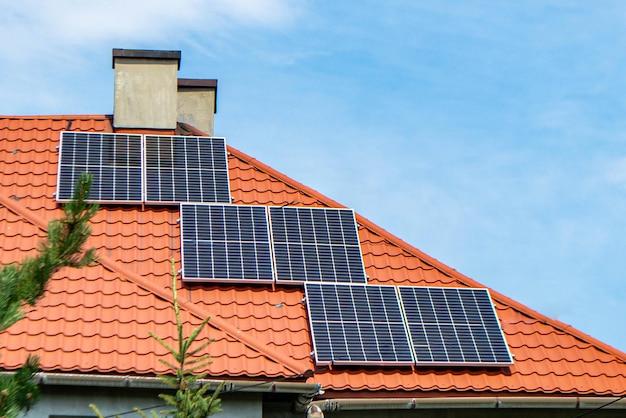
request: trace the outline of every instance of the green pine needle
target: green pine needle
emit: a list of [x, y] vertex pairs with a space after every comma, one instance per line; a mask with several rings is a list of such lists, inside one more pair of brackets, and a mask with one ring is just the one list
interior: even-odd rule
[[[91, 232], [88, 223], [98, 210], [98, 206], [86, 203], [92, 181], [91, 175], [83, 173], [76, 183], [73, 200], [64, 205], [64, 218], [54, 220], [49, 223], [47, 239], [38, 245], [38, 254], [20, 263], [4, 266], [0, 270], [0, 330], [6, 329], [24, 317], [24, 306], [35, 306], [45, 292], [47, 284], [53, 275], [63, 267], [81, 268], [94, 263], [97, 259], [94, 247], [84, 251], [84, 246]], [[28, 410], [38, 399], [38, 388], [31, 379], [38, 370], [38, 360], [34, 357], [29, 357], [23, 367], [13, 374], [0, 376], [0, 417], [12, 418], [18, 416], [24, 409]]]

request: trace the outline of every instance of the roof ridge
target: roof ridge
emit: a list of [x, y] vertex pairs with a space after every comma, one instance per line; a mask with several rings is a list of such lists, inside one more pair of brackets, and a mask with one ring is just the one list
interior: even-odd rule
[[230, 154], [253, 166], [284, 183], [297, 189], [315, 199], [326, 206], [342, 208], [347, 208], [346, 206], [324, 195], [312, 188], [303, 184], [283, 173], [247, 154], [229, 145], [228, 144], [227, 149]]
[[[208, 323], [270, 359], [300, 375], [304, 374], [308, 370], [303, 370], [301, 364], [262, 343], [259, 343], [257, 339], [249, 336], [243, 331], [234, 326], [230, 325], [227, 320], [210, 318]], [[99, 263], [106, 268], [121, 275], [145, 290], [164, 300], [171, 301], [170, 295], [162, 289], [144, 279], [139, 275], [127, 269], [117, 262], [107, 256], [99, 256]], [[0, 193], [0, 204], [39, 228], [43, 231], [47, 231], [48, 222], [27, 208], [8, 198]], [[179, 301], [180, 306], [187, 311], [200, 319], [205, 319], [208, 313], [189, 300], [187, 301]]]
[[194, 126], [184, 122], [177, 122], [178, 127], [182, 129], [195, 136], [201, 136], [212, 137], [212, 135], [210, 135], [202, 131]]
[[49, 120], [54, 120], [58, 119], [61, 120], [74, 119], [72, 120], [81, 119], [88, 120], [109, 119], [113, 116], [109, 114], [80, 114], [76, 115], [68, 114], [59, 114], [57, 115], [0, 115], [0, 119], [11, 119], [30, 120], [34, 119]]
[[[211, 316], [208, 323], [251, 348], [272, 360], [285, 366], [292, 371], [301, 375], [308, 370], [302, 370], [301, 365], [264, 344], [259, 343], [257, 339], [250, 337], [242, 330], [229, 324], [227, 320], [217, 319]], [[106, 256], [102, 256], [99, 261], [105, 267], [126, 277], [142, 288], [148, 291], [156, 296], [168, 301], [171, 301], [170, 295], [162, 289], [135, 273], [127, 269], [117, 262]], [[185, 301], [179, 301], [179, 306], [200, 319], [205, 319], [208, 313], [189, 300]]]
[[[563, 322], [545, 315], [463, 274], [410, 244], [361, 215], [355, 212], [357, 222], [385, 239], [391, 243], [401, 248], [449, 276], [474, 287], [488, 288], [493, 299], [497, 300], [501, 303], [509, 306], [524, 314], [584, 341], [609, 354], [613, 355], [626, 363], [626, 353], [583, 332]], [[275, 178], [301, 191], [325, 205], [332, 207], [346, 207], [316, 190], [297, 181], [285, 174], [235, 148], [228, 146], [229, 152], [236, 157]]]

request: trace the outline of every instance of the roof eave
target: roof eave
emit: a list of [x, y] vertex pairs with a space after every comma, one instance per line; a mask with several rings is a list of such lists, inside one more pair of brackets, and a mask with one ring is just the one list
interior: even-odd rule
[[603, 408], [612, 409], [626, 409], [626, 397], [594, 397], [572, 396], [556, 396], [552, 397], [522, 396], [487, 397], [473, 396], [474, 397], [434, 398], [385, 398], [379, 399], [355, 398], [318, 400], [310, 403], [309, 408], [318, 409], [325, 413], [347, 410], [393, 410], [416, 409], [469, 409], [522, 408], [535, 409], [539, 408], [546, 409], [583, 409], [590, 410]]
[[[38, 384], [54, 386], [81, 386], [98, 387], [148, 389], [172, 389], [158, 377], [125, 375], [108, 375], [71, 373], [37, 372], [34, 379]], [[280, 393], [314, 396], [322, 392], [320, 383], [258, 381], [248, 380], [230, 380], [200, 379], [199, 384], [208, 385], [210, 390], [214, 390], [223, 384], [221, 392], [231, 392]]]

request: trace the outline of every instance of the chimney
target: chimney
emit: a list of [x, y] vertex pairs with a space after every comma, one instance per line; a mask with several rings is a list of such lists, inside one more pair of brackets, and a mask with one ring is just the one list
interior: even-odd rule
[[217, 80], [213, 79], [178, 79], [177, 110], [177, 118], [179, 122], [183, 122], [191, 125], [211, 136], [213, 135], [214, 117], [216, 110]]
[[115, 128], [175, 129], [177, 120], [177, 72], [180, 67], [181, 51], [113, 49], [113, 67], [115, 72], [114, 91], [114, 117], [113, 124]]

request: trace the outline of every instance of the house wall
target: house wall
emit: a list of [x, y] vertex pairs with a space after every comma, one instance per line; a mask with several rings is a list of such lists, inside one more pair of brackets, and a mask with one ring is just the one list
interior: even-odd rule
[[[52, 386], [41, 386], [42, 395], [40, 400], [31, 411], [26, 414], [25, 418], [83, 418], [95, 416], [88, 405], [93, 402], [106, 417], [131, 411], [136, 407], [142, 408], [147, 414], [151, 409], [158, 413], [165, 405], [158, 395], [162, 390], [86, 387]], [[377, 410], [329, 411], [325, 412], [325, 418], [477, 418], [498, 418], [502, 417], [517, 418], [531, 417], [536, 418], [574, 418], [590, 411], [578, 409], [510, 408], [484, 409], [475, 408], [467, 409], [426, 409], [420, 408], [411, 410]], [[217, 416], [232, 418], [305, 418], [305, 413], [294, 415], [291, 410], [293, 398], [275, 399], [275, 395], [265, 399], [263, 393], [222, 393], [223, 412]], [[625, 409], [601, 409], [589, 414], [595, 418], [613, 418], [626, 416]], [[128, 414], [123, 417], [136, 417], [136, 414]]]
[[[74, 417], [95, 417], [88, 405], [93, 402], [105, 416], [132, 411], [134, 407], [149, 408], [145, 410], [149, 415], [150, 407], [157, 413], [164, 408], [164, 402], [157, 396], [163, 390], [145, 390], [122, 388], [110, 388], [88, 387], [81, 388], [57, 386], [43, 386], [40, 401], [26, 414], [25, 418], [47, 418], [54, 416], [59, 418]], [[263, 417], [262, 406], [262, 394], [248, 393], [225, 393], [221, 398], [224, 412], [218, 416], [240, 418], [259, 418]], [[128, 414], [123, 417], [137, 417], [137, 414]]]
[[[548, 409], [533, 409], [535, 408], [513, 409], [506, 408], [498, 409], [441, 409], [431, 410], [425, 409], [403, 410], [383, 410], [326, 412], [325, 418], [411, 418], [501, 418], [505, 417], [510, 418], [575, 418], [589, 410], [570, 409], [566, 410]], [[595, 418], [613, 418], [626, 416], [624, 410], [599, 410], [588, 416]], [[286, 418], [290, 416], [286, 414], [280, 418]], [[278, 418], [276, 415], [271, 417]]]
[[[575, 418], [591, 410], [573, 409], [511, 408], [487, 409], [473, 408], [471, 409], [424, 409], [402, 410], [364, 410], [344, 411], [324, 412], [325, 418], [505, 418]], [[269, 403], [264, 405], [263, 418], [290, 418], [305, 417], [305, 415], [292, 415], [288, 405], [277, 403]], [[595, 418], [614, 418], [626, 416], [624, 409], [602, 409], [586, 415]]]

